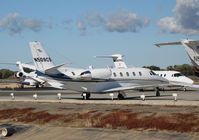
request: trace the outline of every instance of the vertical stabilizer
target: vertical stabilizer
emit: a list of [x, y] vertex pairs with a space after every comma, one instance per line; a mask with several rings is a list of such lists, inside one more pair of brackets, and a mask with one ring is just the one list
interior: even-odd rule
[[29, 45], [31, 49], [31, 51], [33, 58], [34, 63], [37, 70], [44, 72], [44, 71], [53, 67], [55, 67], [54, 63], [53, 63], [51, 58], [50, 58], [45, 50], [42, 46], [40, 42], [34, 41], [36, 42], [30, 42]]
[[19, 69], [19, 71], [25, 73], [21, 62], [19, 61], [17, 61], [16, 64]]
[[198, 74], [199, 70], [199, 40], [195, 40], [185, 39], [179, 42], [172, 42], [166, 43], [154, 44], [159, 47], [165, 45], [183, 45], [192, 63], [195, 67], [197, 69], [195, 69]]
[[188, 55], [191, 60], [191, 61], [196, 68], [197, 72], [199, 72], [199, 41], [186, 40], [182, 40], [184, 41], [181, 41], [183, 46], [184, 46], [185, 49]]

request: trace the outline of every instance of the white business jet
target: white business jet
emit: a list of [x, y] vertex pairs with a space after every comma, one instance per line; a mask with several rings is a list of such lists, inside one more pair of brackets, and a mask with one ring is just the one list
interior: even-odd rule
[[195, 40], [186, 39], [181, 40], [183, 41], [176, 42], [172, 42], [164, 43], [154, 44], [159, 47], [165, 45], [183, 45], [192, 63], [195, 67], [195, 71], [198, 75], [199, 73], [199, 40], [193, 41]]
[[[193, 80], [185, 76], [181, 73], [177, 71], [150, 71], [155, 73], [152, 74], [156, 74], [162, 77], [163, 77], [169, 81], [169, 85], [166, 86], [173, 87], [183, 87], [185, 91], [186, 89], [186, 87], [190, 87], [199, 88], [199, 85], [195, 85]], [[117, 68], [127, 68], [127, 66], [123, 60], [123, 55], [119, 54], [113, 54], [115, 55], [99, 56], [94, 56], [97, 58], [112, 58], [115, 66]]]
[[[15, 75], [15, 77], [20, 78], [21, 78], [20, 85], [21, 83], [21, 88], [24, 88], [24, 85], [36, 86], [34, 87], [39, 88], [39, 86], [42, 86], [43, 88], [45, 81], [41, 80], [42, 79], [37, 78], [37, 73], [36, 75], [35, 67], [32, 65], [22, 63], [19, 61], [17, 62], [16, 63], [16, 64], [19, 69], [19, 70]], [[24, 67], [29, 68], [33, 70], [35, 70], [29, 73], [26, 73], [23, 68]]]
[[88, 100], [92, 92], [93, 93], [109, 93], [118, 92], [118, 99], [124, 99], [126, 95], [125, 95], [124, 91], [129, 90], [142, 88], [153, 87], [157, 87], [163, 85], [168, 84], [168, 80], [162, 77], [155, 75], [151, 70], [144, 68], [111, 68], [107, 67], [107, 68], [94, 69], [90, 67], [89, 69], [80, 69], [67, 67], [63, 67], [68, 63], [56, 66], [55, 66], [51, 59], [46, 52], [42, 46], [40, 42], [31, 42], [29, 43], [31, 50], [33, 59], [36, 69], [37, 78], [47, 82], [53, 87], [63, 89], [67, 89], [77, 91], [83, 93], [82, 95]]
[[[45, 82], [46, 81], [40, 80], [42, 79], [37, 78], [37, 75], [35, 70], [36, 70], [34, 65], [33, 65], [22, 63], [19, 61], [15, 62], [17, 63], [2, 63], [0, 64], [12, 65], [16, 65], [18, 68], [20, 70], [13, 75], [17, 78], [19, 78], [19, 80], [15, 81], [5, 81], [5, 80], [0, 82], [1, 83], [17, 83], [21, 85], [21, 86], [19, 87], [24, 88], [24, 85], [35, 86], [37, 88], [39, 88], [39, 86], [43, 87]], [[25, 72], [23, 68], [28, 68], [32, 70], [33, 70], [33, 71], [29, 73]]]
[[193, 80], [187, 77], [181, 73], [177, 71], [154, 71], [156, 74], [167, 79], [168, 80], [170, 85], [168, 86], [171, 87], [181, 87], [185, 90], [183, 91], [186, 91], [186, 87], [188, 87], [199, 88], [199, 85], [195, 85]]

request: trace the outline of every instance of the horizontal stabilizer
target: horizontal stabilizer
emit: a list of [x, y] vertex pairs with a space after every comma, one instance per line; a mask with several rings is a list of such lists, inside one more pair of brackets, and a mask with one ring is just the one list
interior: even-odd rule
[[118, 61], [123, 61], [122, 57], [125, 55], [117, 54], [113, 54], [115, 55], [111, 55], [101, 56], [94, 56], [97, 58], [111, 58], [115, 61], [113, 62]]
[[122, 58], [124, 55], [118, 54], [113, 54], [115, 55], [100, 56], [94, 56], [97, 58], [112, 58], [116, 68], [127, 68], [127, 67], [125, 63]]
[[65, 63], [60, 65], [59, 65], [45, 70], [45, 73], [48, 74], [56, 74], [60, 73], [58, 70], [59, 68], [70, 64], [72, 63]]
[[198, 46], [199, 44], [199, 40], [194, 41], [192, 40], [188, 42], [184, 42], [187, 43], [191, 44], [189, 45]]
[[23, 68], [27, 68], [32, 70], [36, 70], [36, 67], [33, 65], [22, 63], [21, 64]]
[[164, 43], [154, 44], [158, 47], [165, 45], [182, 45], [182, 43], [180, 42], [167, 42], [169, 43]]

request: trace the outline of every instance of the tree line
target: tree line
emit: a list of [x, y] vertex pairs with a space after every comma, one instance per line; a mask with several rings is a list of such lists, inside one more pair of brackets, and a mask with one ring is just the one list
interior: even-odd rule
[[[144, 68], [148, 68], [152, 70], [171, 70], [178, 71], [187, 76], [194, 76], [195, 74], [194, 70], [194, 66], [187, 64], [184, 64], [180, 65], [169, 66], [165, 69], [161, 69], [160, 67], [152, 65], [150, 66], [143, 66]], [[8, 69], [0, 69], [0, 79], [5, 79], [10, 78], [15, 76], [13, 75], [17, 72], [16, 71], [12, 71]], [[24, 68], [24, 71], [28, 72], [32, 72], [30, 71], [32, 70]]]
[[[18, 71], [14, 71], [7, 69], [0, 69], [0, 79], [3, 79], [14, 78], [14, 76], [17, 72]], [[28, 72], [26, 73], [32, 72], [32, 70], [27, 68], [23, 68], [25, 72]]]
[[14, 77], [15, 72], [8, 69], [0, 69], [0, 79], [5, 79], [9, 78]]

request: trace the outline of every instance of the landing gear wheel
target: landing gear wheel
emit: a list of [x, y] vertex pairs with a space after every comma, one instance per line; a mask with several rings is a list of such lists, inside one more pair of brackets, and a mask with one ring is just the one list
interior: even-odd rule
[[21, 84], [21, 88], [24, 88], [24, 86], [25, 85]]
[[36, 84], [36, 88], [39, 88], [39, 84]]
[[82, 93], [83, 100], [89, 100], [90, 98], [90, 93]]
[[188, 90], [184, 87], [183, 90], [185, 92]]
[[123, 100], [126, 96], [126, 94], [125, 93], [120, 91], [118, 94], [118, 98], [119, 100]]
[[123, 95], [119, 93], [118, 95], [118, 99], [121, 100], [125, 99], [124, 98], [124, 96]]
[[159, 97], [160, 95], [159, 88], [157, 86], [156, 91], [156, 96]]
[[86, 93], [86, 100], [89, 100], [90, 98], [90, 93]]

